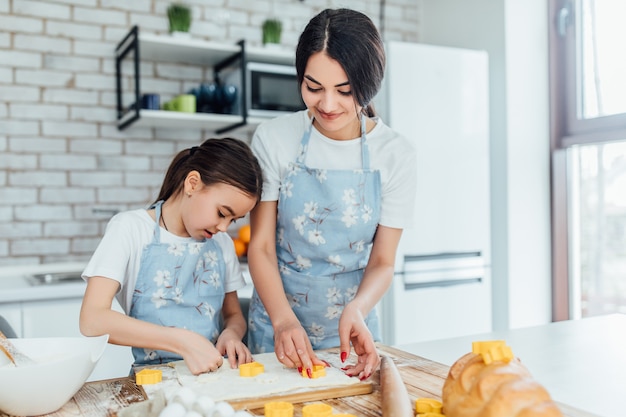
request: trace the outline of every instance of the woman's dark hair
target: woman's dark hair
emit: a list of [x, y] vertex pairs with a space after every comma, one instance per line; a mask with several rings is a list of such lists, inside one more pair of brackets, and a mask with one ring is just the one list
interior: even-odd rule
[[347, 75], [351, 90], [357, 103], [363, 107], [363, 112], [369, 116], [375, 116], [371, 101], [380, 89], [385, 69], [385, 57], [384, 46], [378, 30], [372, 21], [365, 14], [349, 9], [325, 9], [311, 19], [300, 36], [296, 51], [296, 66], [298, 85], [302, 85], [307, 62], [311, 55], [323, 51], [342, 66]]
[[261, 197], [263, 181], [262, 172], [257, 159], [251, 151], [248, 145], [242, 141], [231, 138], [222, 138], [220, 139], [208, 139], [199, 146], [194, 146], [179, 152], [172, 161], [167, 171], [158, 197], [156, 201], [165, 200], [172, 196], [176, 196], [183, 191], [184, 182], [189, 172], [194, 171], [199, 172], [204, 185], [208, 186], [218, 183], [224, 183], [235, 187], [247, 194], [256, 198], [257, 204]]

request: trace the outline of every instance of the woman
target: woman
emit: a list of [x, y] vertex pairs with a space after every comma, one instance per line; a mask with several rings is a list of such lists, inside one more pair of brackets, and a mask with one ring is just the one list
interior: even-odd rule
[[348, 357], [351, 342], [358, 357], [357, 364], [344, 367], [347, 375], [367, 379], [380, 363], [374, 342], [379, 339], [379, 324], [374, 308], [390, 285], [393, 276], [395, 253], [403, 228], [408, 226], [413, 210], [415, 152], [407, 140], [393, 131], [377, 118], [370, 103], [379, 89], [384, 75], [385, 61], [384, 49], [379, 33], [370, 19], [361, 13], [346, 9], [321, 11], [310, 21], [300, 37], [296, 52], [296, 69], [302, 97], [307, 110], [268, 121], [258, 127], [252, 141], [252, 148], [264, 171], [264, 189], [262, 201], [251, 213], [251, 240], [248, 250], [248, 259], [255, 290], [251, 301], [248, 342], [253, 353], [274, 350], [283, 365], [311, 370], [312, 365], [323, 365], [312, 349], [340, 346], [342, 363]]

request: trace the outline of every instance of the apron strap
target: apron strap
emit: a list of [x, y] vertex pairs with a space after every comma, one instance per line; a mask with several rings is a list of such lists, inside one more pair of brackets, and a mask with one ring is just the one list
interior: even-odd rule
[[370, 161], [369, 150], [366, 138], [366, 119], [365, 115], [361, 114], [361, 142], [362, 164], [363, 170], [370, 170]]
[[160, 241], [160, 224], [159, 226], [162, 209], [163, 200], [161, 200], [154, 204], [155, 212], [155, 225], [153, 237], [153, 242], [159, 243]]

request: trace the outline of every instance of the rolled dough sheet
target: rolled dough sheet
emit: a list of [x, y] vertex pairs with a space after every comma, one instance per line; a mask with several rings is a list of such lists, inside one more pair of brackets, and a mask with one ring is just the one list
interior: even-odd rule
[[326, 376], [315, 378], [302, 377], [296, 369], [285, 368], [277, 359], [274, 352], [254, 355], [253, 357], [255, 361], [264, 365], [264, 372], [254, 377], [240, 377], [238, 369], [231, 369], [227, 361], [217, 371], [196, 376], [191, 373], [183, 361], [176, 361], [169, 364], [175, 369], [176, 377], [180, 385], [191, 388], [199, 395], [209, 396], [216, 401], [224, 401], [263, 397], [296, 392], [318, 388], [340, 387], [360, 383], [359, 378], [346, 375], [332, 363], [337, 361], [335, 357], [324, 352], [317, 353], [319, 358], [328, 361], [332, 366], [326, 368]]

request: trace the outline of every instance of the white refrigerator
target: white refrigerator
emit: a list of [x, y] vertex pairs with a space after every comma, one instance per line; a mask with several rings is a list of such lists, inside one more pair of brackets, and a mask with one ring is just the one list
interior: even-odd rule
[[492, 331], [491, 306], [489, 152], [488, 61], [487, 52], [413, 43], [390, 42], [386, 45], [387, 66], [384, 84], [374, 103], [378, 112], [386, 123], [412, 141], [417, 151], [417, 188], [413, 228], [404, 230], [396, 258], [396, 271], [392, 285], [380, 304], [383, 343], [398, 345]]

